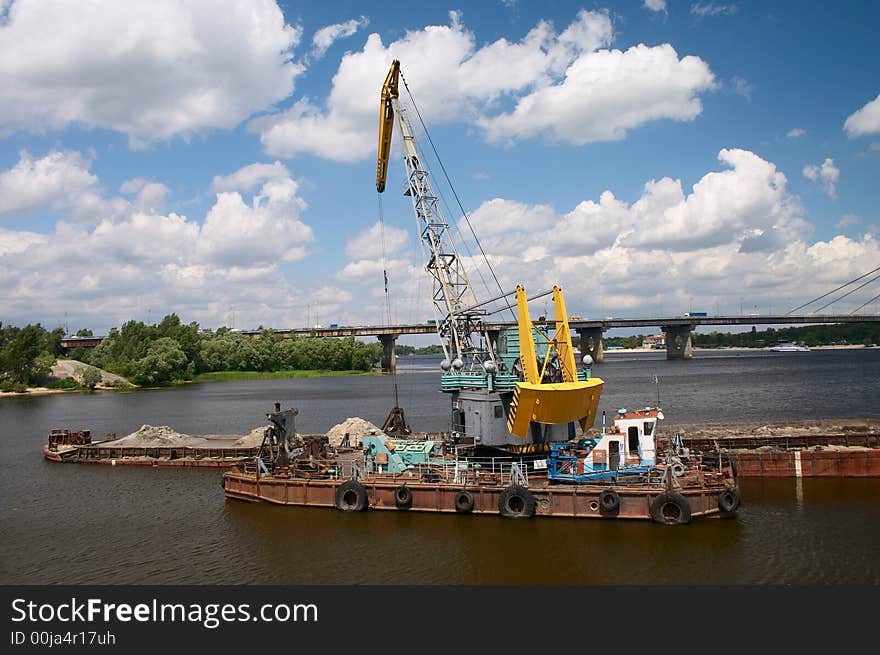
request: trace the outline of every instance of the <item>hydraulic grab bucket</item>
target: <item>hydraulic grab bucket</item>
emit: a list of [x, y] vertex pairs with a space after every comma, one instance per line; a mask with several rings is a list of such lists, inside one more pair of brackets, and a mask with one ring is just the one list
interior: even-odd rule
[[[598, 378], [578, 380], [576, 366], [562, 290], [558, 287], [553, 288], [556, 332], [552, 339], [539, 327], [534, 326], [529, 316], [525, 288], [518, 284], [516, 292], [520, 341], [520, 360], [524, 380], [516, 384], [509, 411], [507, 427], [511, 433], [523, 438], [528, 438], [530, 423], [555, 424], [564, 424], [577, 421], [585, 432], [594, 422], [604, 381]], [[535, 332], [545, 340], [546, 352], [539, 371], [539, 362], [533, 334]], [[555, 377], [561, 377], [561, 381], [544, 381]]]

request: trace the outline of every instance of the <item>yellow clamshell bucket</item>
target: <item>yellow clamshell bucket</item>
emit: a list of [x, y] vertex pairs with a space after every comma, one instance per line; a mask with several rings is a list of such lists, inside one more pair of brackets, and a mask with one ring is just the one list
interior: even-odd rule
[[[507, 427], [511, 433], [522, 438], [528, 438], [530, 423], [555, 424], [564, 424], [577, 421], [585, 432], [595, 421], [599, 400], [604, 382], [598, 378], [578, 381], [576, 365], [562, 290], [558, 287], [553, 288], [556, 334], [551, 339], [538, 328], [537, 333], [546, 338], [547, 352], [543, 362], [543, 370], [539, 371], [533, 334], [534, 327], [529, 315], [525, 290], [522, 285], [518, 285], [516, 291], [520, 348], [520, 358], [524, 380], [516, 384], [509, 411]], [[555, 349], [563, 382], [543, 382], [548, 364], [552, 359], [551, 352]]]

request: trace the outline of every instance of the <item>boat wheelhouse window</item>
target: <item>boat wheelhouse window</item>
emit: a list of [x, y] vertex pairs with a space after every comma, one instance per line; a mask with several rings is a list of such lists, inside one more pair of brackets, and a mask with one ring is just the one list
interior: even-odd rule
[[644, 421], [644, 433], [646, 436], [650, 436], [653, 432], [654, 422], [650, 421], [646, 421], [645, 423]]
[[631, 454], [637, 454], [639, 450], [639, 429], [635, 426], [631, 426], [628, 430], [628, 449]]

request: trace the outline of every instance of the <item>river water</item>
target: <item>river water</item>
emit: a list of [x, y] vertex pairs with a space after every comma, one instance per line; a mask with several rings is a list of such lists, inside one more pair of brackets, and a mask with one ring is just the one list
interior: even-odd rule
[[[636, 584], [880, 584], [880, 479], [742, 479], [743, 505], [736, 520], [697, 520], [687, 526], [661, 526], [646, 522], [555, 519], [512, 521], [494, 517], [378, 512], [347, 514], [327, 509], [275, 507], [224, 500], [220, 470], [63, 465], [42, 460], [40, 449], [50, 428], [91, 429], [95, 438], [112, 431], [123, 436], [144, 424], [167, 425], [190, 434], [243, 433], [263, 424], [275, 401], [298, 408], [297, 430], [306, 433], [322, 432], [350, 415], [381, 423], [394, 401], [390, 377], [358, 376], [200, 384], [174, 389], [125, 393], [69, 394], [0, 399], [0, 584]], [[611, 354], [593, 372], [606, 382], [599, 410], [640, 407], [656, 403], [658, 390], [651, 377], [658, 375], [661, 404], [669, 423], [880, 417], [880, 349], [800, 352], [698, 352], [692, 361], [666, 361], [661, 353]], [[401, 357], [400, 398], [414, 430], [448, 430], [448, 398], [438, 391], [437, 357]]]

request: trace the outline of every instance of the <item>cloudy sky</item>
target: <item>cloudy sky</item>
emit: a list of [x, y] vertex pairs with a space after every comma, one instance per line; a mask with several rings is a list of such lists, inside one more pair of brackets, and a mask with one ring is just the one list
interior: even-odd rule
[[[379, 90], [393, 58], [400, 59], [405, 80], [451, 181], [449, 188], [420, 124], [416, 131], [480, 297], [496, 291], [460, 214], [454, 189], [502, 286], [537, 290], [562, 285], [570, 313], [586, 316], [641, 316], [699, 311], [715, 313], [782, 313], [880, 265], [880, 224], [875, 193], [880, 174], [880, 62], [876, 48], [880, 9], [865, 2], [819, 3], [643, 1], [575, 3], [486, 0], [477, 3], [311, 2], [260, 0], [91, 0], [0, 0], [0, 322], [92, 329], [100, 333], [131, 318], [154, 322], [172, 311], [207, 328], [386, 323], [382, 269], [388, 269], [392, 320], [419, 323], [431, 318], [430, 295], [409, 198], [402, 197], [403, 166], [396, 134], [381, 227], [375, 180]], [[849, 313], [880, 292], [879, 280], [828, 309]]]

